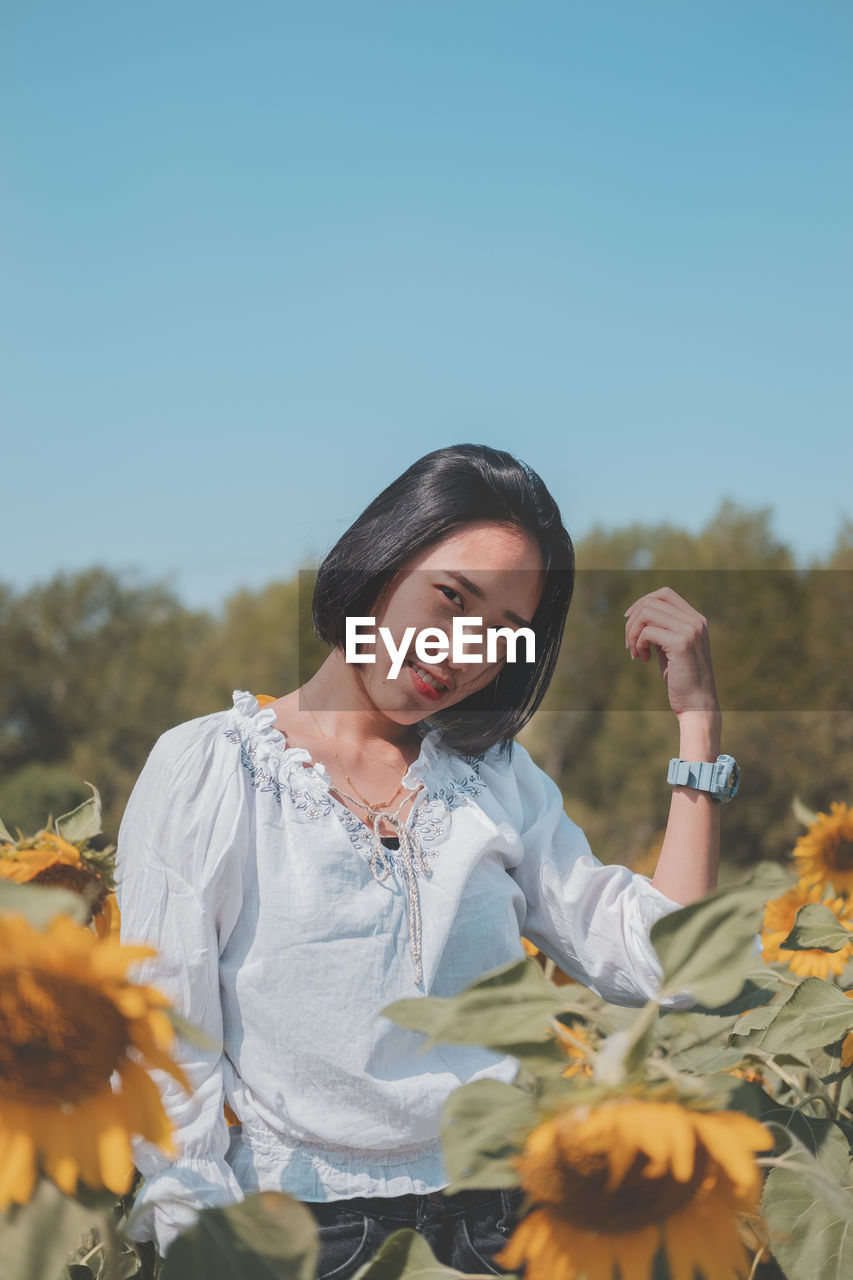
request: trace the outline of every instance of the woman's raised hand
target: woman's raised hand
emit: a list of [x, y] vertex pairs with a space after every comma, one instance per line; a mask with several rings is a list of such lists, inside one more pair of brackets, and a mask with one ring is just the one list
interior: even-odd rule
[[639, 656], [643, 662], [648, 662], [654, 648], [667, 690], [671, 708], [676, 715], [696, 711], [719, 713], [719, 709], [710, 651], [707, 620], [671, 588], [663, 587], [639, 598], [626, 611], [626, 646], [632, 657]]

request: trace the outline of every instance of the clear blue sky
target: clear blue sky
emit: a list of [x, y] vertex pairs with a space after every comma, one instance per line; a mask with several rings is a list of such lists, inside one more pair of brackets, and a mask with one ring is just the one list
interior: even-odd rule
[[804, 558], [827, 551], [845, 514], [852, 514], [853, 5], [847, 0], [299, 0], [5, 0], [0, 9], [0, 312], [3, 528], [0, 579], [18, 588], [96, 563], [170, 581], [187, 603], [214, 606], [231, 590], [289, 574], [328, 547], [380, 488], [428, 449], [466, 440], [506, 447], [535, 467], [554, 491], [573, 536], [595, 525], [667, 520], [698, 530], [724, 497], [774, 509], [774, 529]]

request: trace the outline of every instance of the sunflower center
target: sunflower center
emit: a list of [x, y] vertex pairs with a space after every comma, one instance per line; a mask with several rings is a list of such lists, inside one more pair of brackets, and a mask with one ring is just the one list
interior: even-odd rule
[[130, 1040], [122, 1015], [107, 995], [59, 973], [24, 969], [0, 972], [0, 1097], [36, 1104], [79, 1101], [101, 1090], [119, 1065]]
[[853, 870], [853, 841], [839, 837], [834, 841], [828, 843], [824, 853], [825, 863], [830, 870], [844, 871]]
[[573, 1225], [586, 1231], [614, 1234], [632, 1232], [670, 1217], [684, 1207], [694, 1196], [708, 1172], [708, 1155], [699, 1145], [696, 1151], [693, 1173], [689, 1181], [678, 1181], [668, 1172], [650, 1177], [643, 1175], [649, 1159], [640, 1152], [618, 1186], [610, 1191], [607, 1187], [609, 1166], [605, 1153], [591, 1151], [563, 1152], [559, 1173], [562, 1193], [558, 1204], [549, 1203], [549, 1207]]
[[45, 886], [66, 888], [82, 896], [89, 906], [89, 920], [100, 907], [107, 893], [107, 885], [95, 874], [86, 868], [60, 862], [54, 862], [36, 874], [29, 883]]

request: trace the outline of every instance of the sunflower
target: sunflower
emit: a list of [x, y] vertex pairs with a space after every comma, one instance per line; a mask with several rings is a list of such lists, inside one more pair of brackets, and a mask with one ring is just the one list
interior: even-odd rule
[[[175, 1036], [164, 1007], [168, 999], [154, 988], [130, 982], [126, 976], [128, 966], [157, 953], [148, 946], [122, 946], [116, 938], [99, 938], [93, 930], [75, 925], [67, 915], [56, 915], [44, 931], [37, 930], [19, 914], [0, 915], [0, 1212], [13, 1203], [25, 1204], [32, 1195], [40, 1169], [67, 1194], [74, 1194], [79, 1178], [90, 1187], [105, 1186], [120, 1196], [133, 1184], [130, 1134], [137, 1134], [175, 1155], [171, 1128], [149, 1068], [161, 1068], [190, 1090], [185, 1074], [167, 1054]], [[117, 1073], [120, 1091], [113, 1091], [113, 1073]]]
[[780, 962], [787, 963], [791, 970], [800, 977], [813, 976], [825, 978], [831, 973], [837, 976], [842, 973], [853, 951], [853, 938], [838, 951], [832, 952], [819, 949], [797, 950], [782, 949], [781, 945], [792, 929], [798, 912], [803, 906], [813, 903], [820, 903], [830, 908], [845, 928], [852, 929], [851, 914], [853, 904], [841, 897], [823, 899], [824, 885], [800, 881], [789, 891], [766, 905], [761, 936], [763, 945], [763, 956], [766, 963]]
[[620, 1280], [648, 1280], [657, 1250], [664, 1247], [672, 1280], [693, 1280], [697, 1268], [707, 1280], [729, 1280], [748, 1266], [738, 1229], [738, 1215], [756, 1216], [761, 1184], [754, 1153], [774, 1145], [769, 1131], [757, 1121], [737, 1111], [705, 1112], [689, 1109], [677, 1102], [621, 1098], [567, 1109], [535, 1128], [515, 1162], [531, 1208], [495, 1260], [507, 1269], [525, 1266], [525, 1280], [613, 1280], [618, 1266]]
[[798, 839], [793, 851], [800, 877], [809, 882], [816, 882], [823, 886], [831, 884], [835, 891], [844, 893], [853, 889], [853, 810], [843, 803], [833, 802], [830, 807], [831, 814], [820, 812], [805, 834]]
[[54, 832], [43, 830], [32, 837], [18, 843], [0, 845], [0, 877], [19, 884], [65, 887], [83, 897], [89, 907], [88, 922], [101, 911], [109, 891], [106, 881], [92, 868], [85, 863], [77, 847]]
[[578, 1018], [569, 1025], [558, 1023], [557, 1037], [561, 1047], [569, 1059], [569, 1064], [561, 1074], [565, 1077], [583, 1076], [590, 1077], [594, 1074], [592, 1061], [593, 1045], [582, 1021]]

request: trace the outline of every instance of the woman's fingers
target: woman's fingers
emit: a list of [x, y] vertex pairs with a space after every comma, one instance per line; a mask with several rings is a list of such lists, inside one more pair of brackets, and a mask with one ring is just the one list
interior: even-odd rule
[[705, 709], [716, 705], [716, 693], [709, 644], [707, 619], [670, 588], [663, 587], [636, 600], [626, 611], [626, 647], [633, 657], [639, 656], [646, 664], [656, 649], [662, 677], [666, 683], [671, 706], [676, 713], [694, 708]]
[[656, 637], [646, 637], [644, 642], [640, 644], [640, 638], [645, 628], [651, 626], [666, 630], [668, 639], [674, 644], [695, 642], [707, 629], [707, 620], [674, 592], [669, 592], [669, 598], [663, 596], [662, 592], [648, 595], [635, 602], [626, 613], [626, 647], [635, 657], [639, 652], [646, 662], [650, 655], [647, 640], [657, 643]]

